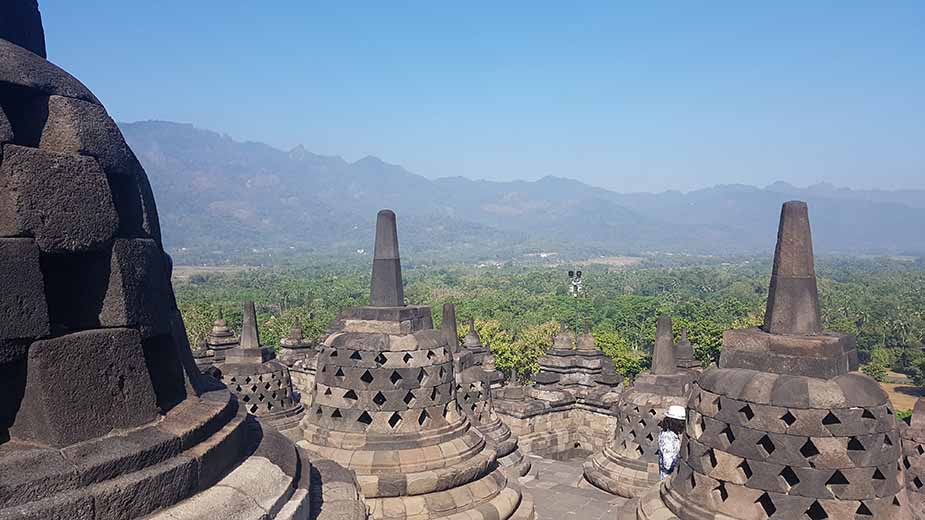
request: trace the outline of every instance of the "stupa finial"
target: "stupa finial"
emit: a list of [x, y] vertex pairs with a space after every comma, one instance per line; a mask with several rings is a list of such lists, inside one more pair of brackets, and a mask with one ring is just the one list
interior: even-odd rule
[[661, 315], [657, 321], [655, 345], [653, 351], [651, 373], [658, 375], [671, 374], [677, 371], [672, 332], [672, 321], [670, 317], [666, 315]]
[[404, 306], [404, 301], [401, 267], [397, 232], [396, 215], [392, 210], [381, 210], [378, 214], [377, 219], [371, 290], [370, 306], [385, 307]]
[[812, 240], [807, 205], [801, 201], [791, 201], [783, 204], [781, 214], [773, 267], [771, 276], [764, 328], [767, 333], [780, 334], [816, 335], [822, 332], [815, 271]]
[[240, 347], [243, 349], [260, 349], [260, 343], [256, 314], [254, 301], [247, 301], [244, 305], [244, 310], [240, 341]]

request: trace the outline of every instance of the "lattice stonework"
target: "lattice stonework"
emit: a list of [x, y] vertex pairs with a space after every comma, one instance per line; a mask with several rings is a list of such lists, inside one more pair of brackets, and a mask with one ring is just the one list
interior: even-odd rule
[[[720, 391], [730, 394], [731, 386], [720, 377], [701, 382], [705, 387], [695, 386], [689, 402], [689, 420], [677, 474], [671, 481], [669, 499], [680, 496], [685, 497], [675, 514], [685, 519], [683, 504], [704, 504], [711, 510], [745, 519], [844, 518], [899, 518], [905, 497], [902, 491], [902, 468], [900, 464], [900, 441], [889, 401], [861, 400], [860, 405], [842, 408], [813, 407], [807, 402], [759, 402], [743, 399], [754, 394], [743, 390], [739, 396], [720, 395]], [[820, 397], [835, 403], [846, 401], [837, 382], [815, 380]], [[775, 381], [782, 385], [806, 385], [805, 381]]]
[[258, 416], [269, 413], [275, 413], [294, 405], [290, 376], [288, 370], [275, 370], [261, 374], [222, 374], [222, 380], [237, 396], [243, 407], [250, 413]]

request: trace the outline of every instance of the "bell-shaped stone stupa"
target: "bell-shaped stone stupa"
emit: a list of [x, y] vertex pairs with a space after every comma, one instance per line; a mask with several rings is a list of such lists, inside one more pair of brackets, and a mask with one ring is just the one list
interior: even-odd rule
[[304, 438], [298, 445], [315, 454], [332, 459], [355, 471], [373, 518], [416, 519], [533, 518], [533, 504], [524, 498], [517, 484], [497, 467], [496, 452], [457, 406], [453, 351], [442, 331], [434, 330], [430, 307], [404, 305], [395, 213], [385, 209], [378, 214], [370, 306], [344, 310], [335, 321], [319, 355], [315, 395], [302, 423]]
[[[6, 0], [0, 4], [0, 286], [0, 519], [108, 519], [307, 518], [312, 513], [314, 484], [334, 469], [314, 472], [293, 444], [271, 429], [263, 429], [224, 386], [200, 374], [194, 362], [171, 286], [171, 260], [163, 249], [153, 196], [143, 169], [100, 102], [83, 84], [45, 59], [41, 18], [35, 0]], [[345, 510], [360, 503], [354, 487], [352, 497], [341, 496], [324, 506]], [[352, 477], [340, 468], [339, 479], [349, 483]]]
[[686, 405], [694, 377], [693, 373], [677, 368], [671, 318], [667, 316], [660, 316], [657, 321], [655, 346], [653, 350], [651, 370], [638, 375], [632, 386], [622, 393], [620, 398], [615, 436], [609, 445], [585, 462], [584, 476], [591, 483], [611, 493], [630, 498], [638, 496], [659, 481], [658, 456], [658, 437], [661, 429], [660, 425], [669, 407], [673, 405]]
[[821, 332], [808, 210], [804, 202], [790, 202], [783, 204], [764, 327], [726, 331], [718, 368], [707, 369], [693, 388], [688, 404], [688, 419], [677, 470], [670, 479], [641, 498], [637, 514], [638, 519], [788, 519], [909, 518], [898, 425], [888, 396], [875, 380], [856, 371], [855, 345], [853, 336]]

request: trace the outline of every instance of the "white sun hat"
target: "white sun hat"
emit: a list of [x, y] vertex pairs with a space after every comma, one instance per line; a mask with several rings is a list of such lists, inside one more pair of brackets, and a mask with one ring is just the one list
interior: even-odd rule
[[666, 417], [674, 419], [682, 420], [686, 420], [686, 411], [684, 407], [679, 405], [672, 405], [667, 409]]

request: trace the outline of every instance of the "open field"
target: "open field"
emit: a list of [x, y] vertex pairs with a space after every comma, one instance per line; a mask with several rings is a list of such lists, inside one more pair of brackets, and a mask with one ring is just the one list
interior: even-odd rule
[[910, 383], [901, 384], [881, 383], [881, 385], [887, 393], [895, 408], [899, 410], [911, 410], [919, 397], [925, 396], [925, 389], [915, 386]]
[[235, 273], [245, 271], [253, 268], [244, 266], [187, 266], [177, 265], [173, 267], [172, 282], [188, 282], [193, 276], [202, 275], [216, 274]]

